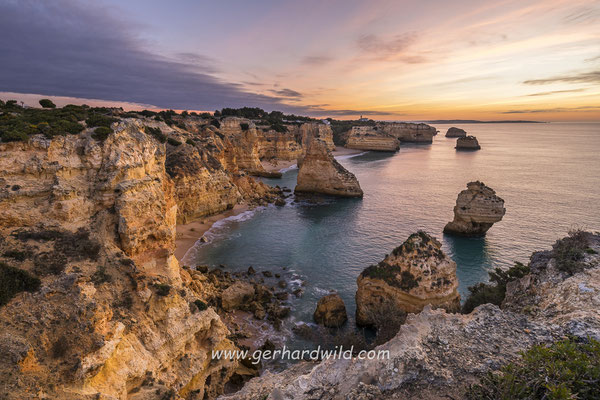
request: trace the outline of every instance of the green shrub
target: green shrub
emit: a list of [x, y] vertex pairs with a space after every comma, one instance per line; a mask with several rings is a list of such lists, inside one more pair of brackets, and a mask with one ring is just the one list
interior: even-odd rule
[[155, 284], [154, 286], [158, 295], [161, 296], [166, 296], [170, 293], [171, 287], [170, 285], [162, 283], [157, 283], [159, 284]]
[[585, 259], [585, 254], [589, 248], [588, 234], [581, 230], [575, 230], [569, 232], [568, 236], [557, 241], [553, 246], [552, 254], [555, 259], [558, 269], [571, 275], [581, 271], [585, 268], [584, 257]]
[[23, 262], [26, 258], [27, 260], [28, 255], [27, 253], [23, 251], [13, 250], [8, 250], [10, 251], [6, 251], [3, 255], [4, 257], [11, 258], [17, 261]]
[[167, 140], [168, 144], [172, 145], [173, 146], [179, 146], [183, 143], [182, 142], [174, 138], [169, 137]]
[[106, 267], [101, 265], [99, 265], [96, 270], [94, 274], [91, 276], [91, 280], [95, 285], [99, 285], [103, 283], [107, 283], [112, 281], [112, 277], [106, 271]]
[[161, 143], [165, 143], [167, 140], [167, 135], [163, 134], [161, 129], [157, 127], [157, 128], [147, 126], [146, 125], [145, 130], [146, 133], [151, 135], [155, 138]]
[[39, 104], [44, 108], [49, 108], [53, 109], [57, 107], [56, 106], [50, 99], [41, 99], [40, 101], [39, 99]]
[[514, 266], [505, 271], [499, 268], [489, 272], [490, 283], [480, 283], [468, 288], [470, 293], [462, 308], [462, 312], [466, 314], [472, 312], [478, 305], [490, 303], [500, 306], [505, 297], [507, 283], [520, 278], [530, 273], [530, 267], [518, 262]]
[[249, 129], [249, 124], [247, 123], [241, 123], [240, 126], [243, 132], [244, 131], [248, 131]]
[[216, 128], [220, 128], [221, 124], [220, 123], [217, 119], [212, 119], [210, 123], [212, 125], [216, 127]]
[[113, 123], [118, 121], [118, 119], [97, 113], [93, 113], [86, 119], [86, 123], [88, 127], [100, 127], [98, 126], [110, 127]]
[[111, 133], [115, 132], [111, 128], [103, 126], [100, 126], [95, 129], [93, 134], [92, 135], [93, 138], [97, 140], [102, 142], [106, 140]]
[[4, 305], [17, 294], [24, 291], [30, 292], [34, 292], [38, 290], [42, 282], [36, 277], [32, 275], [28, 272], [8, 265], [0, 262], [0, 306]]
[[545, 399], [566, 400], [571, 399], [588, 400], [600, 398], [600, 342], [593, 339], [582, 341], [570, 338], [548, 345], [537, 345], [521, 354], [521, 359], [505, 366], [497, 373], [490, 373], [477, 384], [471, 386], [467, 392], [467, 399], [523, 399], [540, 400]]
[[186, 138], [186, 143], [190, 145], [195, 146], [196, 144], [192, 139], [188, 138], [187, 140]]
[[208, 305], [203, 301], [199, 299], [196, 299], [193, 303], [198, 309], [199, 311], [203, 311], [207, 309], [208, 307]]

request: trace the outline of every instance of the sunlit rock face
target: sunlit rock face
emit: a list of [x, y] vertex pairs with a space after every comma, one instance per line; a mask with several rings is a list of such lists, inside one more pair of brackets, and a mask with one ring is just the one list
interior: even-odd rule
[[452, 234], [461, 236], [476, 237], [484, 236], [494, 223], [499, 222], [503, 217], [506, 211], [504, 207], [504, 200], [496, 195], [495, 191], [480, 181], [467, 183], [467, 189], [459, 193], [454, 210], [454, 220], [446, 225], [444, 229], [444, 233]]
[[385, 133], [397, 139], [401, 142], [414, 143], [432, 143], [433, 138], [437, 133], [436, 129], [429, 125], [422, 123], [380, 123], [376, 126]]
[[353, 149], [376, 151], [385, 151], [394, 152], [399, 150], [400, 145], [399, 141], [395, 138], [378, 130], [377, 127], [367, 126], [354, 126], [351, 130], [348, 136], [345, 147]]
[[466, 131], [465, 131], [462, 129], [454, 127], [452, 127], [448, 129], [445, 135], [446, 137], [451, 138], [456, 138], [463, 137], [467, 136]]
[[343, 197], [363, 197], [363, 192], [356, 177], [335, 160], [328, 148], [328, 144], [319, 138], [313, 138], [308, 145], [308, 149], [304, 158], [297, 161], [300, 166], [295, 191], [297, 193], [318, 193]]
[[[442, 308], [452, 312], [458, 311], [460, 307], [460, 296], [457, 291], [458, 285], [458, 280], [456, 276], [456, 263], [449, 258], [441, 249], [441, 243], [426, 233], [419, 231], [408, 238], [402, 245], [398, 247], [380, 263], [366, 268], [360, 275], [357, 280], [358, 289], [356, 295], [356, 316], [357, 324], [376, 326], [381, 318], [391, 318], [391, 314], [403, 315], [419, 312], [427, 305], [437, 308]], [[379, 315], [383, 312], [385, 316]]]
[[481, 149], [481, 147], [478, 142], [477, 138], [474, 136], [469, 135], [469, 136], [457, 138], [456, 148], [455, 146], [456, 150], [467, 150], [465, 151], [473, 150], [477, 150]]
[[[143, 120], [129, 119], [113, 124], [114, 132], [103, 141], [94, 140], [89, 129], [77, 135], [56, 136], [52, 140], [37, 135], [25, 143], [0, 143], [0, 237], [0, 261], [39, 277], [42, 287], [35, 291], [18, 293], [0, 308], [0, 380], [10, 399], [39, 398], [160, 398], [171, 393], [188, 398], [190, 393], [211, 399], [223, 392], [224, 383], [235, 373], [238, 361], [211, 361], [211, 350], [236, 348], [228, 338], [229, 331], [211, 307], [201, 311], [189, 305], [205, 294], [192, 285], [189, 273], [180, 267], [174, 256], [177, 209], [174, 185], [165, 169], [166, 145], [145, 133]], [[16, 250], [24, 252], [20, 260], [3, 256]]]

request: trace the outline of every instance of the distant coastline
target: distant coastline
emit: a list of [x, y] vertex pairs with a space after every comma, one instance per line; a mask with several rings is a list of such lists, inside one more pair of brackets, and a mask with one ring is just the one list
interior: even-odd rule
[[463, 124], [486, 123], [547, 123], [549, 122], [539, 121], [517, 120], [512, 120], [490, 121], [468, 120], [428, 120], [430, 121], [423, 121], [427, 123], [438, 124]]

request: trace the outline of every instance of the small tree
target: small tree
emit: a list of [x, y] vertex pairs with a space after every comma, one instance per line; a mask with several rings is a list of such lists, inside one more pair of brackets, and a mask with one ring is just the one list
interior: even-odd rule
[[56, 105], [49, 99], [41, 99], [40, 101], [39, 99], [39, 104], [44, 108], [48, 108], [52, 109], [56, 108]]

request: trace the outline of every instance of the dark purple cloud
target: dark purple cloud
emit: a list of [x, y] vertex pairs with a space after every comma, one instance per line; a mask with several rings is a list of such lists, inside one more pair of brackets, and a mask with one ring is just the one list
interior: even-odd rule
[[168, 59], [148, 50], [148, 44], [141, 40], [128, 24], [103, 9], [73, 0], [41, 1], [30, 0], [2, 0], [0, 4], [0, 53], [2, 57], [0, 64], [0, 91], [89, 98], [150, 104], [160, 107], [180, 109], [214, 109], [222, 107], [258, 106], [267, 109], [298, 110], [298, 106], [291, 108], [282, 103], [282, 96], [268, 96], [248, 92], [240, 85], [224, 82], [214, 76], [216, 70], [210, 58], [203, 55], [187, 53], [180, 54], [174, 59]]
[[527, 80], [523, 82], [524, 84], [535, 85], [539, 85], [555, 83], [600, 83], [600, 71], [592, 71], [590, 72], [584, 72], [576, 74], [570, 75], [563, 75], [547, 78], [539, 79]]

